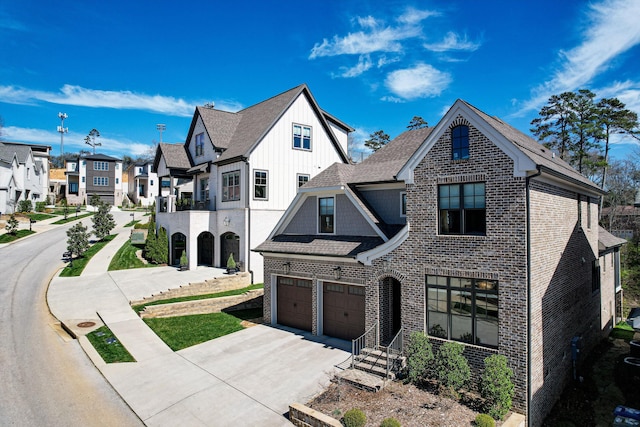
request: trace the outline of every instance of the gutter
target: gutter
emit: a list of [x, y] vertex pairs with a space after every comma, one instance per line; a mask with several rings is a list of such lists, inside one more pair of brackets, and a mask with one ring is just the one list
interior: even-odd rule
[[537, 166], [537, 172], [534, 174], [526, 177], [526, 237], [527, 241], [526, 245], [527, 281], [527, 339], [527, 391], [526, 389], [527, 400], [526, 404], [527, 408], [526, 425], [531, 427], [531, 409], [530, 405], [532, 392], [531, 391], [531, 306], [531, 229], [530, 206], [530, 180], [542, 174], [541, 166]]
[[250, 273], [251, 277], [251, 284], [254, 284], [254, 273], [251, 269], [251, 252], [250, 248], [251, 236], [251, 206], [250, 208], [251, 192], [250, 194], [251, 189], [250, 164], [248, 158], [245, 158], [246, 168], [246, 200], [245, 207], [247, 211], [247, 224], [246, 229], [247, 237], [246, 241], [247, 243], [246, 254], [248, 255], [246, 258], [246, 270]]

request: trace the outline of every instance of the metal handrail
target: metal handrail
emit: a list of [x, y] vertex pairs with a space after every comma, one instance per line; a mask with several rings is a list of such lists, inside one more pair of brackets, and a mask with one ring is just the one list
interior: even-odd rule
[[389, 378], [389, 374], [392, 368], [393, 368], [393, 364], [398, 363], [398, 358], [402, 355], [403, 351], [403, 328], [401, 327], [396, 335], [387, 347], [386, 378]]
[[379, 345], [379, 334], [378, 321], [366, 331], [361, 336], [357, 338], [352, 340], [351, 368], [355, 368], [355, 356], [359, 355], [362, 349], [367, 347], [377, 349]]

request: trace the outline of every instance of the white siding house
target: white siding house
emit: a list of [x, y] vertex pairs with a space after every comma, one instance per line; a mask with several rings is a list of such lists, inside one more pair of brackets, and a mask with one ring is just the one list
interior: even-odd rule
[[185, 145], [160, 144], [153, 167], [159, 179], [170, 181], [170, 190], [158, 202], [157, 225], [166, 229], [170, 242], [170, 263], [177, 263], [183, 249], [187, 253], [190, 269], [200, 265], [225, 266], [230, 254], [243, 265], [241, 269], [252, 272], [254, 282], [263, 281], [263, 261], [259, 254], [251, 252], [252, 248], [263, 242], [295, 196], [299, 185], [304, 183], [335, 162], [347, 163], [346, 139], [352, 128], [320, 109], [307, 86], [301, 85], [236, 113], [231, 113], [197, 106]]
[[2, 142], [0, 146], [0, 213], [12, 213], [17, 210], [19, 201], [30, 200], [34, 209], [36, 202], [44, 202], [48, 193], [48, 160], [51, 147], [9, 142]]

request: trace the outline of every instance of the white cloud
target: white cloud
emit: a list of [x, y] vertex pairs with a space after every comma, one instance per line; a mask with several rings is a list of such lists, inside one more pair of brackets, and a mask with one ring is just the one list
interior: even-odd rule
[[480, 47], [480, 43], [469, 41], [466, 34], [462, 37], [453, 32], [448, 32], [440, 43], [423, 44], [423, 47], [431, 51], [438, 52], [442, 52], [454, 50], [461, 51], [475, 51]]
[[[54, 131], [30, 128], [23, 128], [11, 126], [2, 127], [2, 135], [4, 140], [8, 141], [47, 145], [50, 145], [55, 151], [59, 151], [60, 134]], [[126, 153], [134, 157], [145, 154], [152, 145], [126, 139], [116, 139], [101, 136], [95, 141], [103, 144], [97, 149], [101, 152], [114, 153]], [[70, 132], [64, 136], [64, 148], [65, 152], [77, 152], [82, 149], [87, 150], [92, 150], [84, 141], [86, 135], [75, 132]]]
[[173, 116], [188, 117], [192, 116], [195, 107], [195, 103], [190, 103], [182, 99], [158, 95], [150, 95], [135, 93], [128, 91], [108, 91], [84, 88], [79, 86], [66, 84], [57, 92], [50, 92], [27, 89], [13, 86], [0, 86], [0, 102], [15, 104], [35, 104], [39, 101], [62, 105], [72, 105], [96, 108], [131, 109], [149, 111]]
[[385, 82], [386, 87], [394, 94], [403, 99], [409, 100], [413, 99], [438, 96], [452, 81], [450, 74], [438, 70], [430, 65], [419, 63], [415, 67], [395, 71], [387, 75]]
[[350, 68], [342, 67], [343, 72], [340, 75], [340, 77], [350, 78], [351, 77], [356, 77], [362, 74], [371, 68], [373, 65], [369, 55], [360, 55], [358, 62], [355, 66]]
[[397, 97], [391, 96], [384, 96], [379, 99], [382, 101], [394, 103], [403, 103], [406, 102], [402, 99]]
[[638, 16], [640, 16], [640, 3], [636, 0], [606, 0], [599, 3], [591, 4], [587, 15], [588, 21], [584, 30], [582, 43], [567, 51], [560, 51], [559, 67], [551, 79], [534, 89], [532, 98], [525, 103], [520, 113], [537, 109], [546, 102], [551, 95], [567, 91], [572, 91], [584, 86], [601, 73], [607, 70], [613, 64], [613, 59], [640, 43], [640, 25], [638, 25]]
[[342, 36], [334, 35], [330, 40], [325, 38], [321, 43], [316, 43], [310, 53], [309, 59], [347, 54], [352, 55], [359, 55], [377, 52], [401, 52], [403, 48], [401, 41], [422, 35], [422, 29], [418, 24], [428, 17], [436, 14], [435, 12], [421, 11], [414, 9], [410, 9], [398, 18], [399, 26], [384, 26], [383, 23], [370, 16], [364, 17], [358, 17], [355, 21], [362, 30]]

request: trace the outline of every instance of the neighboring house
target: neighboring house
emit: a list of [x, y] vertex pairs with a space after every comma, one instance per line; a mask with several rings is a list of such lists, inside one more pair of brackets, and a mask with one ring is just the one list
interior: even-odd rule
[[154, 163], [154, 170], [162, 181], [168, 184], [167, 196], [159, 199], [157, 205], [156, 226], [165, 228], [170, 242], [170, 263], [177, 264], [182, 251], [186, 250], [190, 269], [199, 265], [226, 266], [230, 254], [242, 264], [242, 269], [251, 272], [254, 282], [262, 282], [262, 256], [249, 250], [265, 240], [296, 194], [298, 187], [335, 162], [347, 162], [347, 134], [353, 129], [319, 108], [307, 85], [301, 85], [236, 113], [227, 112], [204, 107], [197, 107], [184, 145], [159, 144]]
[[334, 164], [299, 190], [298, 194], [267, 240], [254, 249], [264, 255], [264, 321], [346, 339], [354, 339], [369, 331], [378, 335], [380, 346], [403, 341], [414, 331], [427, 332], [435, 348], [447, 340], [462, 342], [476, 380], [488, 355], [504, 354], [515, 373], [515, 409], [527, 415], [529, 425], [540, 425], [572, 375], [572, 343], [588, 351], [607, 334], [616, 318], [614, 296], [619, 284], [619, 247], [623, 242], [600, 231], [597, 221], [601, 190], [542, 145], [498, 119], [484, 113], [459, 99], [434, 128], [407, 131], [358, 165]]
[[52, 205], [58, 202], [66, 196], [66, 183], [65, 168], [50, 168], [49, 173], [49, 191], [50, 201]]
[[51, 147], [47, 146], [7, 142], [0, 142], [0, 213], [12, 213], [17, 210], [19, 202], [23, 200], [31, 200], [34, 209], [36, 202], [45, 202], [48, 194], [49, 180], [49, 155]]
[[157, 174], [152, 171], [153, 161], [149, 161], [144, 163], [137, 163], [130, 165], [127, 170], [128, 194], [129, 200], [136, 205], [146, 207], [151, 205], [155, 202], [155, 198], [160, 195], [159, 191], [160, 185]]
[[122, 204], [123, 197], [122, 168], [122, 160], [117, 158], [101, 154], [94, 154], [79, 157], [77, 160], [65, 162], [66, 185], [66, 197], [68, 205], [76, 205], [89, 204], [92, 196], [97, 195], [106, 203], [114, 206], [118, 206]]

